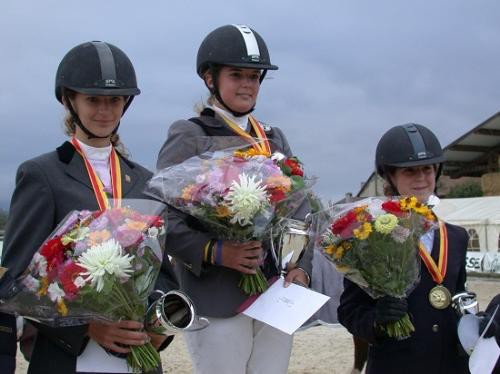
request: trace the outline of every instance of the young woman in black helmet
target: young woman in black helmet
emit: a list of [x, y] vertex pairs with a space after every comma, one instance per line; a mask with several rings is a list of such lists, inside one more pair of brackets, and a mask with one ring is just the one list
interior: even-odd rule
[[[204, 230], [202, 224], [172, 208], [169, 212], [166, 248], [175, 259], [181, 288], [189, 294], [201, 315], [208, 316], [211, 323], [209, 327], [199, 332], [184, 334], [196, 373], [286, 373], [292, 345], [292, 337], [236, 312], [247, 297], [237, 285], [242, 274], [252, 274], [259, 265], [259, 259], [268, 249], [267, 244], [255, 241], [243, 243], [220, 240], [211, 233]], [[161, 169], [180, 162], [198, 154], [223, 148], [223, 144], [228, 144], [230, 138], [244, 143], [244, 139], [251, 142], [257, 137], [270, 142], [272, 151], [279, 151], [290, 156], [291, 151], [283, 132], [277, 127], [263, 126], [249, 114], [254, 110], [261, 83], [267, 71], [279, 69], [271, 63], [265, 42], [257, 32], [244, 25], [227, 25], [210, 32], [200, 45], [197, 58], [197, 73], [210, 91], [210, 98], [198, 117], [174, 122], [169, 129], [168, 137], [159, 154], [157, 168]], [[286, 280], [308, 285], [311, 266], [310, 256], [304, 256], [297, 268], [290, 270]], [[210, 244], [222, 247], [221, 262], [216, 264], [204, 258], [204, 248]], [[271, 264], [270, 255], [264, 265], [266, 276], [279, 274]]]
[[[72, 210], [94, 210], [103, 209], [97, 198], [146, 198], [142, 192], [151, 173], [141, 166], [127, 159], [119, 140], [117, 130], [122, 116], [135, 96], [139, 94], [133, 65], [123, 51], [111, 44], [103, 42], [87, 42], [74, 47], [65, 56], [59, 66], [56, 77], [55, 92], [57, 100], [64, 105], [68, 113], [65, 123], [66, 132], [72, 138], [55, 150], [24, 162], [18, 170], [7, 223], [1, 264], [8, 269], [7, 278], [16, 279], [28, 265], [35, 252], [56, 226]], [[150, 339], [157, 348], [167, 344], [164, 337], [149, 335], [142, 331], [143, 324], [136, 321], [122, 321], [113, 323], [92, 322], [87, 325], [59, 328], [52, 328], [42, 324], [36, 324], [37, 335], [32, 353], [28, 373], [128, 372], [125, 359], [109, 355], [104, 351], [126, 354], [130, 345], [141, 345]], [[170, 272], [169, 263], [164, 263], [159, 282], [166, 283], [174, 279]], [[115, 170], [120, 169], [120, 173], [111, 171], [110, 162], [112, 154], [118, 158]], [[99, 178], [103, 186], [92, 186], [90, 175]], [[115, 186], [116, 177], [121, 174], [121, 189]]]
[[[464, 291], [466, 278], [465, 263], [468, 235], [463, 228], [440, 221], [439, 228], [422, 236], [420, 256], [427, 259], [421, 262], [421, 272], [419, 285], [404, 299], [386, 297], [374, 300], [360, 288], [349, 280], [345, 280], [345, 287], [338, 310], [339, 321], [355, 336], [361, 337], [370, 343], [366, 373], [424, 373], [428, 374], [449, 373], [468, 373], [467, 357], [460, 347], [457, 335], [457, 317], [450, 304], [452, 295]], [[376, 170], [387, 182], [387, 195], [416, 196], [421, 202], [427, 202], [434, 193], [444, 159], [442, 148], [436, 136], [426, 127], [416, 124], [393, 127], [383, 135], [378, 144], [376, 152]], [[399, 341], [388, 337], [377, 327], [386, 323], [398, 320], [408, 311], [416, 330], [409, 338]], [[425, 264], [435, 263], [435, 266]]]

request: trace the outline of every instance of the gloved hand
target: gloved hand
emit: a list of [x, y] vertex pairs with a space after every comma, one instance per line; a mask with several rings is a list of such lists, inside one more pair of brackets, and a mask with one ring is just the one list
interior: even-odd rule
[[[485, 329], [490, 320], [492, 316], [489, 314], [485, 312], [480, 312], [475, 315], [479, 317], [480, 317], [479, 326], [479, 334], [481, 335]], [[483, 337], [488, 338], [495, 336], [499, 333], [500, 333], [498, 324], [494, 319], [485, 333]]]
[[375, 311], [375, 323], [379, 325], [384, 325], [388, 323], [397, 321], [403, 317], [407, 312], [408, 307], [407, 300], [405, 299], [396, 298], [391, 296], [385, 296], [377, 300]]

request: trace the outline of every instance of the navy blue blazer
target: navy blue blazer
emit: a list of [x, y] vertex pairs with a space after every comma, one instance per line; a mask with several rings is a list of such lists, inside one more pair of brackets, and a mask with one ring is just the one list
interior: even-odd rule
[[[2, 258], [2, 265], [9, 269], [7, 274], [16, 279], [28, 266], [35, 252], [62, 219], [72, 210], [95, 210], [99, 209], [83, 160], [70, 143], [66, 142], [56, 150], [22, 163], [17, 172], [15, 189], [13, 194], [6, 228]], [[37, 335], [29, 367], [28, 373], [75, 373], [76, 356], [83, 351], [88, 340], [86, 336], [87, 325], [59, 328], [53, 328], [37, 323]], [[149, 198], [142, 193], [146, 183], [152, 174], [145, 168], [120, 156], [120, 162], [122, 178], [122, 198]], [[169, 261], [164, 261], [157, 285], [164, 289], [178, 287]], [[10, 347], [13, 339], [9, 335], [10, 341], [5, 343]], [[3, 339], [0, 346], [4, 345]]]
[[[366, 374], [413, 373], [437, 374], [446, 373], [468, 373], [468, 356], [461, 349], [457, 334], [458, 318], [451, 306], [443, 310], [436, 309], [431, 306], [428, 300], [429, 291], [436, 285], [422, 261], [420, 282], [407, 298], [408, 304], [408, 311], [416, 330], [411, 337], [401, 341], [388, 338], [377, 338], [374, 333], [375, 307], [376, 301], [355, 284], [347, 279], [344, 281], [345, 289], [341, 297], [338, 313], [340, 323], [344, 326], [354, 335], [365, 339], [370, 342]], [[447, 272], [443, 284], [453, 295], [465, 289], [466, 273], [465, 263], [468, 238], [468, 234], [462, 227], [446, 224], [448, 235], [448, 259]], [[431, 255], [437, 263], [439, 250], [439, 231], [436, 230]]]

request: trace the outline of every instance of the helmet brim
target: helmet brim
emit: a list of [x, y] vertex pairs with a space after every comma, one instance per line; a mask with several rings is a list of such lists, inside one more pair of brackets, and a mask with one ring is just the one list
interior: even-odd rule
[[443, 156], [438, 156], [440, 157], [436, 157], [419, 160], [405, 162], [391, 163], [384, 163], [385, 166], [390, 166], [399, 168], [408, 167], [409, 167], [438, 164], [445, 162], [445, 157]]
[[137, 88], [92, 88], [70, 87], [66, 87], [76, 92], [88, 95], [103, 96], [133, 96], [138, 95], [142, 92]]
[[228, 66], [235, 67], [252, 69], [271, 70], [278, 70], [279, 68], [278, 66], [270, 64], [249, 63], [223, 63], [222, 66]]

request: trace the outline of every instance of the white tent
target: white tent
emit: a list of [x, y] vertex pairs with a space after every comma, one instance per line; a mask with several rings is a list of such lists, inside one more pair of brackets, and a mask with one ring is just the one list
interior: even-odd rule
[[434, 209], [437, 216], [447, 222], [461, 226], [467, 229], [474, 229], [479, 236], [479, 240], [481, 252], [498, 253], [498, 249], [500, 230], [500, 196], [493, 196], [491, 197], [461, 198], [457, 199], [441, 199], [440, 202]]

